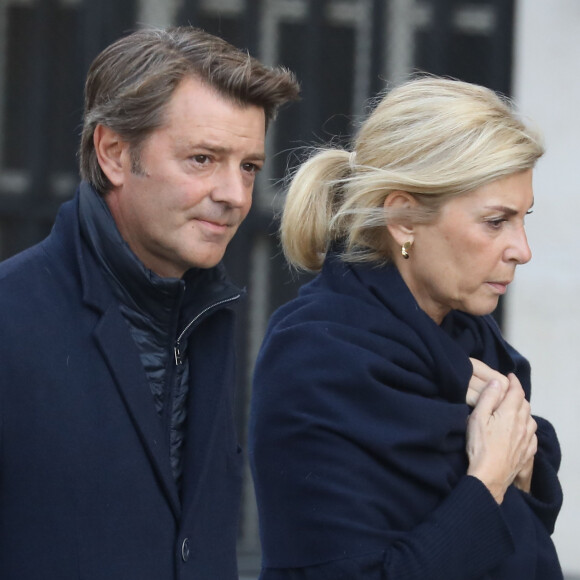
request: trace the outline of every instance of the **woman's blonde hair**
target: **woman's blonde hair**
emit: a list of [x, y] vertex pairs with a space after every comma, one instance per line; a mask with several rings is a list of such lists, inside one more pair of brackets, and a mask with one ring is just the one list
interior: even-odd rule
[[[518, 118], [509, 100], [484, 87], [460, 81], [429, 76], [413, 79], [386, 93], [360, 128], [351, 152], [338, 148], [318, 148], [291, 178], [281, 222], [281, 239], [286, 258], [293, 266], [310, 271], [319, 271], [330, 246], [339, 243], [345, 260], [383, 262], [390, 259], [386, 223], [404, 219], [425, 223], [435, 218], [444, 202], [452, 197], [464, 194], [499, 178], [532, 168], [544, 152], [541, 137]], [[410, 192], [420, 204], [413, 212], [386, 214], [384, 200], [393, 191]]]

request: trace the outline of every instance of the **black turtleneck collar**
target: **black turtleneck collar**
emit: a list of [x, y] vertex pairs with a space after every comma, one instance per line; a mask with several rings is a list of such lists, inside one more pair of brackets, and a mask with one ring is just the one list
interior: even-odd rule
[[[167, 322], [184, 290], [185, 284], [183, 279], [171, 278], [162, 278], [144, 266], [121, 236], [107, 205], [103, 198], [87, 183], [83, 182], [80, 187], [79, 196], [79, 215], [81, 231], [83, 237], [112, 281], [115, 294], [133, 308], [155, 318], [160, 322]], [[193, 269], [185, 274], [184, 279], [194, 279], [198, 270]]]
[[79, 189], [79, 215], [81, 235], [112, 282], [113, 289], [118, 298], [128, 306], [153, 318], [163, 325], [170, 321], [174, 308], [181, 302], [186, 311], [199, 311], [217, 302], [239, 296], [245, 293], [231, 283], [222, 264], [210, 269], [193, 268], [187, 271], [181, 279], [173, 278], [163, 278], [144, 266], [122, 237], [104, 199], [86, 182], [82, 182]]

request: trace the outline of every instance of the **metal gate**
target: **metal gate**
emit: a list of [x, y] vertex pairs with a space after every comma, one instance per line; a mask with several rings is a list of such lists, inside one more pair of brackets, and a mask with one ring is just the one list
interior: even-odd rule
[[[115, 38], [139, 26], [192, 23], [226, 38], [269, 64], [283, 64], [295, 71], [302, 84], [302, 101], [285, 109], [271, 129], [267, 141], [268, 163], [257, 184], [253, 209], [228, 251], [226, 261], [232, 277], [250, 293], [238, 337], [241, 386], [238, 410], [240, 435], [244, 439], [252, 365], [268, 319], [273, 309], [293, 296], [302, 279], [291, 276], [283, 261], [276, 237], [276, 214], [283, 198], [281, 180], [287, 168], [297, 161], [290, 151], [315, 143], [348, 141], [365, 111], [367, 99], [416, 69], [451, 76], [510, 93], [514, 0], [124, 0], [0, 0], [0, 260], [42, 239], [48, 233], [59, 205], [73, 195], [77, 182], [76, 151], [81, 127], [82, 91], [85, 72], [94, 56]], [[239, 545], [241, 571], [251, 577], [259, 561], [259, 546], [254, 499], [250, 479], [247, 473]]]

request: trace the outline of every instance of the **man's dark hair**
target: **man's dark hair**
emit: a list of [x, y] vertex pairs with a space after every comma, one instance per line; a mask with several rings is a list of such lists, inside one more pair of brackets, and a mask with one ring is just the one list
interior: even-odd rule
[[93, 142], [94, 130], [99, 123], [113, 130], [130, 145], [133, 160], [138, 164], [140, 148], [145, 139], [156, 129], [163, 125], [165, 110], [177, 86], [186, 77], [196, 78], [215, 90], [220, 95], [240, 105], [258, 106], [264, 110], [267, 125], [276, 115], [278, 109], [282, 104], [298, 98], [299, 87], [292, 73], [281, 67], [269, 67], [220, 38], [194, 27], [174, 27], [167, 29], [146, 29], [137, 31], [116, 41], [100, 53], [91, 65], [86, 79], [84, 122], [80, 147], [80, 170], [82, 178], [87, 180], [101, 193], [105, 193], [113, 187], [99, 165]]

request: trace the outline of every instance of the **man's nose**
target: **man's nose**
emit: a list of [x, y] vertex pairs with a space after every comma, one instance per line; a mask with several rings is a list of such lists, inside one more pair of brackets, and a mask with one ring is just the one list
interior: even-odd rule
[[251, 198], [253, 185], [248, 183], [248, 177], [243, 174], [242, 170], [239, 166], [235, 167], [226, 166], [215, 175], [216, 182], [214, 184], [212, 199], [216, 202], [220, 202], [236, 208], [243, 207], [248, 203], [249, 198]]

